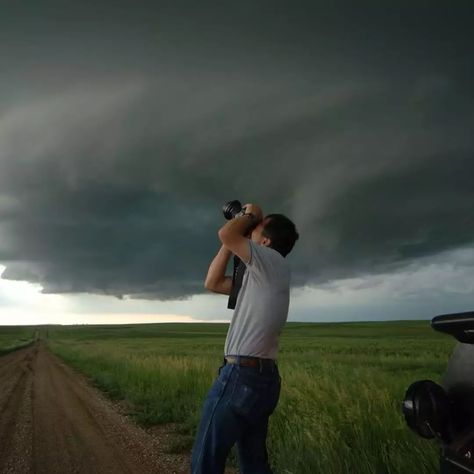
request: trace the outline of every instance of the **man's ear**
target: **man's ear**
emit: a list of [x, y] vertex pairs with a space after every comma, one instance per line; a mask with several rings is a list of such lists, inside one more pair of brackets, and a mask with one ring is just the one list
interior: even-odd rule
[[265, 237], [264, 238], [262, 241], [262, 245], [268, 247], [272, 246], [271, 245], [271, 240], [269, 238]]

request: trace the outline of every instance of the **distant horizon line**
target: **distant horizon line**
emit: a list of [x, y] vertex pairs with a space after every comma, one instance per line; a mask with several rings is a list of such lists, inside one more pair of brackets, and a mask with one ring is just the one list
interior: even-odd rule
[[[199, 321], [153, 322], [109, 323], [111, 324], [97, 323], [76, 323], [66, 324], [56, 323], [34, 324], [0, 324], [0, 328], [5, 327], [45, 327], [58, 326], [65, 327], [69, 326], [73, 327], [78, 326], [134, 326], [157, 325], [178, 325], [201, 324], [230, 324], [230, 321], [204, 321]], [[287, 321], [286, 325], [297, 324], [336, 324], [375, 324], [413, 322], [422, 322], [431, 321], [432, 317], [425, 319], [410, 319], [376, 320], [339, 321]]]

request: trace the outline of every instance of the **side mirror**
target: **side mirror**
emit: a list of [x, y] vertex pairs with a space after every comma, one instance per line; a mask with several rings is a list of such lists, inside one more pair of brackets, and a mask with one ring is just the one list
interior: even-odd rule
[[408, 389], [403, 402], [403, 412], [408, 426], [419, 435], [424, 438], [437, 438], [445, 442], [451, 441], [451, 430], [450, 423], [451, 419], [450, 406], [450, 402], [445, 391], [441, 386], [430, 380], [415, 381]]

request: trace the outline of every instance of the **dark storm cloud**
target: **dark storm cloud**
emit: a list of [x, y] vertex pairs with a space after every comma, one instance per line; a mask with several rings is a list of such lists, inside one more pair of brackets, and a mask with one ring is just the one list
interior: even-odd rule
[[472, 183], [474, 142], [471, 131], [474, 120], [470, 26], [474, 10], [467, 4], [414, 3], [316, 6], [312, 3], [256, 2], [179, 4], [141, 3], [87, 4], [20, 6], [1, 19], [0, 50], [3, 60], [0, 127], [0, 262], [7, 267], [2, 277], [42, 283], [45, 292], [86, 292], [163, 299], [181, 298], [200, 292], [208, 264], [218, 247], [217, 230], [222, 223], [220, 205], [233, 198], [261, 203], [266, 212], [284, 212], [294, 219], [302, 236], [291, 256], [295, 284], [300, 285], [397, 268], [416, 259], [472, 243], [474, 191]]

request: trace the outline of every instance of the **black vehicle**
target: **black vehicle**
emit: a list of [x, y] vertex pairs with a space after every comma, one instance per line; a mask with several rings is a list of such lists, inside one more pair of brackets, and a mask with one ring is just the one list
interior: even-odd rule
[[415, 382], [408, 388], [403, 403], [403, 410], [408, 426], [423, 438], [437, 438], [441, 448], [440, 467], [440, 474], [474, 473], [474, 312], [441, 315], [434, 318], [431, 323], [432, 329], [454, 336], [459, 342], [450, 359], [441, 385], [429, 380], [423, 380]]

